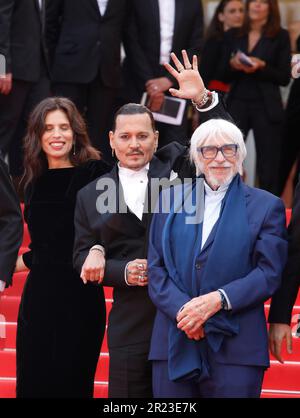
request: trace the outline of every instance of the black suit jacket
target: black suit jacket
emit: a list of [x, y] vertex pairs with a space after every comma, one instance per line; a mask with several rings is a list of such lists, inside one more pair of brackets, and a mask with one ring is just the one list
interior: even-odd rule
[[19, 248], [22, 242], [23, 230], [23, 225], [21, 212], [19, 202], [13, 186], [9, 177], [7, 167], [0, 156], [0, 202], [1, 200], [0, 209], [0, 280], [5, 281], [9, 286], [12, 282], [12, 277], [14, 270]]
[[[250, 75], [257, 83], [262, 95], [266, 111], [270, 120], [274, 122], [281, 122], [284, 117], [284, 111], [279, 86], [286, 86], [290, 80], [290, 69], [291, 51], [289, 35], [286, 30], [281, 29], [274, 39], [263, 35], [259, 42], [250, 54], [267, 62], [266, 67]], [[224, 41], [226, 45], [224, 49], [224, 55], [220, 63], [223, 62], [222, 79], [233, 83], [228, 98], [228, 107], [230, 102], [235, 96], [235, 91], [240, 78], [245, 77], [245, 73], [241, 71], [233, 71], [230, 66], [229, 62], [232, 53], [240, 49], [248, 55], [248, 36], [239, 37], [236, 29], [232, 29], [225, 33], [224, 37]]]
[[47, 36], [51, 59], [53, 60], [52, 73], [53, 81], [58, 82], [81, 83], [89, 83], [96, 77], [99, 70], [103, 84], [109, 87], [118, 87], [120, 80], [120, 48], [121, 36], [126, 10], [126, 0], [108, 0], [107, 8], [105, 14], [101, 16], [98, 5], [97, 0], [50, 0], [47, 21]]
[[300, 283], [300, 182], [298, 182], [295, 192], [291, 221], [288, 228], [289, 243], [288, 252], [288, 259], [282, 278], [282, 282], [281, 286], [272, 298], [268, 321], [271, 323], [281, 323], [290, 324], [291, 322], [292, 311], [297, 297]]
[[[124, 44], [126, 55], [123, 65], [124, 93], [128, 100], [139, 102], [141, 98], [141, 94], [145, 89], [145, 84], [147, 80], [158, 77], [167, 77], [174, 81], [171, 75], [159, 64], [160, 56], [160, 21], [158, 0], [149, 0], [145, 1], [135, 0], [130, 0], [129, 18], [124, 33]], [[188, 49], [190, 54], [198, 54], [201, 48], [203, 31], [203, 14], [201, 0], [175, 0], [175, 21], [172, 51], [180, 57], [182, 49]]]
[[[6, 59], [6, 73], [12, 72], [14, 79], [32, 82], [37, 82], [40, 76], [42, 57], [47, 62], [47, 50], [44, 39], [43, 34], [45, 27], [45, 7], [42, 14], [39, 8], [38, 0], [0, 0], [0, 54], [4, 55]], [[52, 0], [46, 0], [46, 6], [48, 1]]]

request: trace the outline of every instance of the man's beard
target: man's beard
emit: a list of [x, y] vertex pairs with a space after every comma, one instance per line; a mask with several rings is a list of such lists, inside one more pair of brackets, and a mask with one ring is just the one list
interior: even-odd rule
[[[205, 179], [208, 184], [213, 188], [217, 188], [223, 185], [224, 184], [229, 184], [234, 177], [237, 173], [234, 169], [234, 167], [230, 167], [230, 169], [227, 175], [222, 178], [220, 178], [214, 175], [210, 172], [207, 174], [205, 174]], [[221, 165], [220, 168], [222, 167]]]

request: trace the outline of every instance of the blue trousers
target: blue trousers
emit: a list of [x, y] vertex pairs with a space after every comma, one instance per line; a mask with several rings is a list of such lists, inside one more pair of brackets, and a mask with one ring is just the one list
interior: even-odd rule
[[152, 361], [153, 385], [153, 393], [155, 398], [259, 398], [261, 391], [265, 368], [254, 366], [247, 366], [223, 364], [210, 361], [211, 373], [211, 377], [198, 384], [191, 382], [186, 382], [176, 383], [169, 380], [168, 373], [168, 361]]

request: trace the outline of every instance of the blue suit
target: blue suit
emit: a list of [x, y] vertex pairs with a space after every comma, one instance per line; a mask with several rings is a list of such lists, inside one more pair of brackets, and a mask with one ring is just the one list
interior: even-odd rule
[[[229, 384], [234, 375], [237, 381], [239, 375], [244, 382], [248, 371], [250, 387], [257, 384], [260, 389], [264, 368], [269, 367], [268, 343], [266, 323], [264, 312], [264, 303], [275, 291], [279, 286], [282, 271], [286, 262], [287, 248], [285, 220], [285, 210], [281, 200], [265, 191], [249, 187], [243, 184], [241, 186], [245, 194], [246, 212], [250, 234], [250, 262], [253, 267], [247, 275], [222, 286], [228, 297], [232, 306], [231, 316], [238, 319], [239, 331], [237, 335], [225, 338], [219, 351], [213, 354], [209, 349], [208, 357], [213, 369], [212, 375], [218, 380], [222, 376], [228, 374]], [[170, 325], [176, 321], [176, 316], [180, 308], [191, 299], [189, 295], [178, 288], [170, 278], [164, 265], [161, 234], [168, 215], [162, 213], [154, 215], [151, 226], [148, 258], [149, 280], [149, 291], [150, 297], [158, 309], [153, 330], [149, 359], [165, 368], [168, 358], [168, 338]], [[171, 390], [167, 396], [195, 396], [198, 392], [199, 396], [209, 396], [205, 388], [205, 382], [196, 387], [192, 384], [169, 382]], [[204, 246], [197, 257], [194, 267], [197, 280], [201, 281], [206, 265], [206, 261], [210, 251], [218, 225], [218, 222], [213, 229]], [[207, 386], [215, 396], [231, 396], [260, 394], [255, 388], [249, 392], [230, 391], [228, 382], [222, 382], [223, 388], [213, 391], [211, 381], [207, 381]], [[163, 380], [161, 374], [154, 383], [154, 393], [157, 393], [155, 385], [160, 385]], [[256, 378], [250, 377], [254, 370], [260, 371]], [[176, 384], [179, 389], [176, 393]], [[187, 393], [183, 390], [188, 387]], [[204, 387], [202, 392], [200, 386]]]

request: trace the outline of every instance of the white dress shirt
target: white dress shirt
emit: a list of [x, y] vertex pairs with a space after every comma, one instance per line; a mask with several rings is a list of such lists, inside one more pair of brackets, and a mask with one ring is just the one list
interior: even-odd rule
[[202, 238], [201, 249], [202, 249], [207, 239], [219, 217], [222, 203], [224, 197], [228, 188], [229, 184], [225, 184], [220, 186], [218, 190], [212, 190], [208, 184], [204, 180], [205, 196], [205, 204], [203, 224], [202, 233]]
[[161, 42], [160, 49], [160, 64], [165, 64], [163, 63], [169, 62], [173, 41], [174, 30], [175, 20], [175, 0], [158, 0], [159, 5], [160, 19], [160, 38]]
[[105, 13], [107, 6], [108, 0], [97, 0], [101, 16], [102, 14], [102, 17]]
[[131, 211], [141, 220], [143, 215], [145, 195], [148, 183], [148, 179], [149, 163], [139, 170], [134, 170], [122, 167], [118, 163], [119, 169], [119, 178], [123, 189], [125, 202]]

